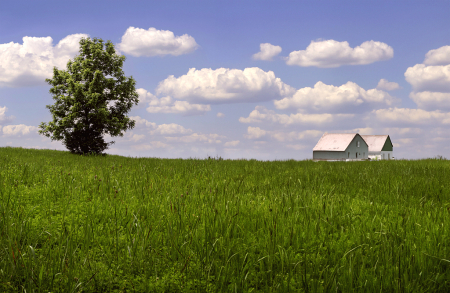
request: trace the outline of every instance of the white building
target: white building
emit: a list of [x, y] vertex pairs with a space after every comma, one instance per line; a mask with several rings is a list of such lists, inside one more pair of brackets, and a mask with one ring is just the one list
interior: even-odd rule
[[369, 149], [368, 145], [364, 139], [357, 133], [349, 134], [341, 134], [325, 133], [320, 139], [316, 145], [313, 149], [313, 160], [361, 160], [368, 159], [369, 153]]
[[379, 160], [388, 160], [393, 159], [393, 145], [389, 136], [390, 135], [362, 135], [362, 138], [367, 142], [369, 150], [369, 158]]

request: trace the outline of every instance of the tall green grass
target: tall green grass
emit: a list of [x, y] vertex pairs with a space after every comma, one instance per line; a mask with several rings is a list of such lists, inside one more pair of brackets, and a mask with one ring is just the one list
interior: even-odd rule
[[252, 160], [221, 160], [129, 158], [117, 156], [84, 157], [58, 151], [11, 148], [0, 148], [0, 291], [11, 292], [335, 292], [450, 292], [450, 162], [445, 160], [342, 162], [283, 161], [263, 162]]

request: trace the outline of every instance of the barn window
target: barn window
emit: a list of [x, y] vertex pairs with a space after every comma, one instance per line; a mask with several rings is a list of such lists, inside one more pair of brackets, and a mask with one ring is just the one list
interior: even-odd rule
[[350, 152], [348, 152], [348, 159], [350, 156]]
[[360, 147], [360, 143], [361, 142], [357, 141], [357, 147]]

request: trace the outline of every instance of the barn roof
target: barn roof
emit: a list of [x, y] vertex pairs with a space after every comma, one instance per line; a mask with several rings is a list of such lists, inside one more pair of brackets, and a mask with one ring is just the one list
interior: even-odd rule
[[388, 139], [389, 135], [361, 135], [361, 137], [365, 140], [368, 145], [369, 149], [369, 152], [381, 152], [385, 144], [387, 139]]
[[316, 145], [313, 149], [313, 151], [345, 151], [356, 135], [360, 135], [356, 133], [348, 134], [326, 133], [325, 132]]

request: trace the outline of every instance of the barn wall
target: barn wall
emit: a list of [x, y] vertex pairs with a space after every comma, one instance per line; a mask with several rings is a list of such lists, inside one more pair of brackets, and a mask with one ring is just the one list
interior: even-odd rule
[[388, 160], [389, 157], [389, 155], [391, 160], [394, 156], [393, 151], [383, 151], [379, 152], [370, 152], [368, 157], [374, 160], [383, 160], [383, 153], [384, 155], [384, 160]]
[[346, 159], [346, 154], [345, 152], [337, 151], [313, 151], [313, 159], [316, 160], [335, 160]]
[[[356, 135], [352, 142], [349, 145], [346, 150], [345, 154], [345, 158], [354, 159], [367, 159], [369, 154], [368, 147], [367, 143], [364, 140], [361, 136], [357, 135]], [[357, 147], [357, 142], [359, 142], [361, 147]], [[358, 156], [356, 158], [356, 156], [357, 151], [358, 152]], [[348, 154], [350, 151], [350, 157]]]

